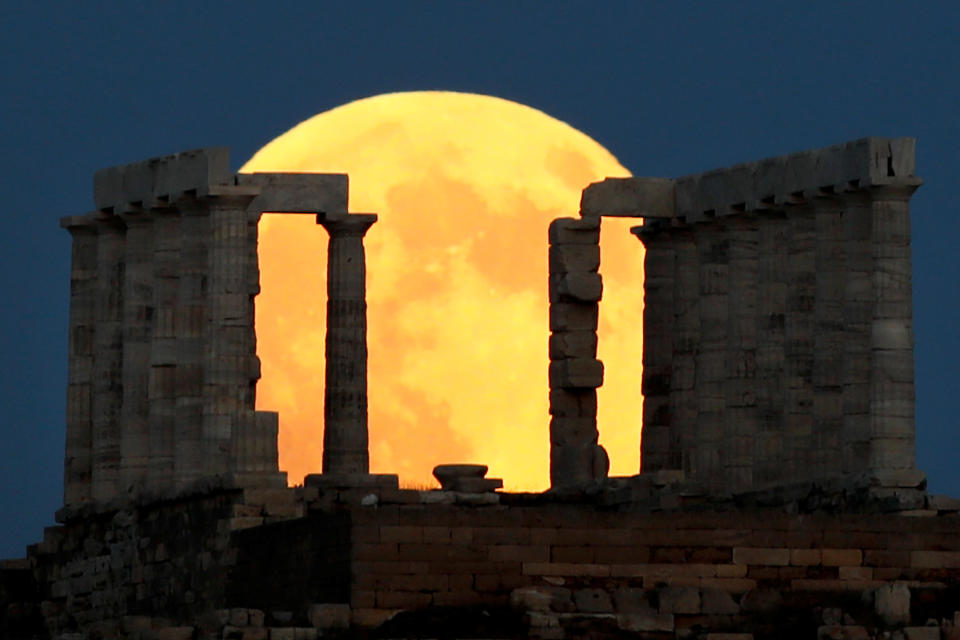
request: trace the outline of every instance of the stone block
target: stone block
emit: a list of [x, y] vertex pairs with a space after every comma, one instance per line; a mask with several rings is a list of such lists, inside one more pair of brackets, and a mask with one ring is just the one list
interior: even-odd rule
[[743, 595], [740, 604], [742, 611], [753, 613], [772, 613], [777, 611], [783, 604], [783, 597], [779, 590], [769, 588], [754, 588]]
[[817, 549], [790, 549], [790, 566], [818, 566], [821, 562], [821, 550]]
[[596, 332], [592, 330], [584, 330], [576, 331], [564, 330], [551, 334], [549, 341], [549, 357], [553, 360], [559, 360], [565, 358], [596, 358], [598, 339]]
[[556, 388], [577, 388], [584, 389], [602, 387], [604, 370], [603, 364], [600, 360], [588, 358], [569, 358], [550, 362], [549, 378], [551, 387]]
[[824, 566], [835, 566], [856, 567], [862, 564], [863, 555], [861, 550], [857, 549], [823, 549], [821, 552], [821, 564]]
[[349, 604], [329, 603], [311, 604], [307, 610], [307, 616], [312, 626], [321, 629], [346, 629], [350, 627], [351, 611]]
[[613, 611], [613, 605], [609, 593], [603, 589], [590, 588], [592, 589], [580, 589], [573, 592], [573, 600], [576, 607], [577, 611], [585, 613], [608, 613]]
[[156, 640], [193, 640], [195, 629], [193, 626], [171, 626], [169, 627], [164, 627], [154, 630], [151, 635]]
[[882, 585], [873, 592], [874, 609], [876, 614], [888, 625], [900, 625], [910, 623], [910, 611], [911, 593], [907, 585], [901, 582], [894, 583]]
[[905, 627], [903, 630], [906, 640], [941, 640], [940, 628], [937, 626], [924, 626], [922, 627]]
[[646, 613], [641, 613], [621, 614], [617, 616], [617, 623], [619, 628], [626, 631], [635, 632], [674, 632], [674, 618], [673, 614], [650, 612]]
[[603, 286], [601, 274], [594, 272], [574, 272], [562, 274], [555, 274], [550, 277], [550, 301], [566, 300], [581, 303], [595, 303], [602, 299]]
[[788, 566], [790, 563], [790, 550], [779, 548], [750, 548], [738, 547], [733, 549], [733, 562], [736, 564], [759, 565], [764, 566]]
[[247, 626], [249, 621], [248, 610], [244, 608], [234, 608], [230, 610], [228, 624], [235, 627], [242, 627]]
[[646, 590], [635, 588], [620, 588], [613, 590], [612, 595], [614, 608], [617, 613], [653, 613], [655, 611], [650, 604]]
[[510, 602], [511, 606], [517, 609], [525, 611], [538, 611], [545, 612], [551, 610], [551, 603], [553, 598], [552, 594], [543, 589], [534, 587], [526, 587], [513, 590], [510, 595]]
[[598, 305], [567, 302], [558, 302], [550, 305], [549, 315], [551, 331], [577, 332], [584, 331], [591, 332], [596, 331], [598, 325], [599, 313]]
[[599, 243], [600, 233], [600, 221], [596, 218], [557, 218], [549, 226], [549, 244], [580, 244], [595, 245]]
[[740, 606], [729, 592], [721, 590], [708, 588], [704, 588], [701, 592], [701, 613], [708, 615], [736, 615], [740, 613]]
[[942, 495], [929, 495], [927, 498], [927, 507], [932, 510], [950, 512], [955, 512], [960, 511], [960, 499]]
[[701, 607], [701, 602], [699, 589], [691, 587], [666, 587], [658, 590], [658, 608], [661, 613], [684, 614], [696, 614], [700, 613]]
[[606, 216], [622, 217], [671, 218], [675, 215], [674, 180], [667, 178], [607, 178], [602, 181], [592, 183], [582, 191], [580, 213], [584, 218]]
[[589, 245], [579, 244], [577, 245], [552, 245], [549, 249], [549, 274], [589, 273], [598, 271], [600, 264], [600, 245]]
[[237, 185], [259, 187], [259, 194], [250, 205], [250, 209], [260, 212], [287, 213], [323, 213], [328, 218], [334, 218], [346, 215], [348, 208], [349, 179], [347, 174], [295, 173], [254, 173], [236, 175]]

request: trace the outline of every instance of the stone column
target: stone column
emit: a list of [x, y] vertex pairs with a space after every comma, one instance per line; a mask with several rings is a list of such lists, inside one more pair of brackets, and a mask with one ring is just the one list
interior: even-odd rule
[[329, 232], [327, 282], [327, 312], [324, 426], [323, 474], [334, 476], [364, 475], [369, 473], [367, 383], [366, 301], [366, 274], [363, 236], [378, 217], [374, 214], [354, 214], [331, 220], [318, 218], [318, 222]]
[[842, 462], [844, 472], [857, 473], [869, 468], [870, 458], [870, 390], [872, 355], [871, 323], [874, 310], [872, 279], [873, 264], [871, 234], [872, 213], [870, 200], [863, 191], [844, 195], [843, 236], [845, 258], [843, 319], [844, 335], [844, 347], [841, 373], [843, 384], [843, 413]]
[[252, 342], [253, 308], [248, 283], [249, 241], [248, 206], [255, 194], [224, 194], [210, 197], [205, 203], [209, 208], [210, 242], [207, 256], [208, 274], [206, 298], [207, 302], [207, 342], [204, 360], [203, 415], [202, 443], [205, 458], [202, 462], [202, 475], [217, 475], [229, 473], [234, 467], [231, 455], [234, 425], [237, 420], [253, 419], [253, 397], [251, 369], [254, 346]]
[[680, 468], [681, 462], [678, 434], [672, 426], [670, 397], [673, 372], [673, 337], [675, 309], [675, 259], [674, 238], [669, 229], [660, 228], [659, 221], [648, 221], [646, 225], [633, 230], [644, 245], [644, 300], [643, 321], [644, 333], [641, 389], [643, 397], [643, 414], [641, 442], [641, 467], [643, 472], [649, 472]]
[[181, 237], [180, 230], [181, 216], [179, 210], [171, 208], [154, 210], [153, 277], [153, 316], [150, 355], [149, 387], [148, 394], [149, 415], [148, 420], [149, 444], [148, 483], [151, 488], [168, 488], [174, 486], [175, 435], [177, 427], [177, 379], [180, 354], [177, 319], [180, 290]]
[[782, 477], [799, 480], [813, 476], [813, 388], [812, 381], [813, 359], [813, 311], [816, 279], [815, 268], [815, 232], [813, 211], [805, 206], [791, 206], [787, 211], [788, 234], [787, 239], [787, 288], [784, 340], [786, 386], [785, 426], [786, 434]]
[[729, 294], [726, 323], [726, 378], [724, 384], [725, 405], [722, 446], [726, 460], [725, 467], [731, 491], [744, 490], [754, 487], [755, 446], [758, 429], [756, 387], [757, 383], [756, 370], [757, 340], [756, 314], [758, 291], [758, 232], [756, 216], [743, 214], [729, 217], [726, 221], [729, 250], [728, 280]]
[[68, 354], [68, 380], [66, 410], [66, 439], [64, 485], [64, 504], [73, 504], [90, 500], [92, 496], [91, 478], [92, 474], [93, 419], [92, 406], [95, 332], [97, 317], [97, 246], [98, 242], [97, 227], [92, 216], [64, 218], [61, 223], [72, 235], [72, 255], [70, 281], [70, 300]]
[[96, 500], [107, 500], [116, 496], [121, 462], [121, 412], [123, 397], [123, 330], [124, 256], [125, 228], [117, 216], [99, 214], [97, 225], [99, 238], [97, 256], [96, 329], [94, 344], [92, 413], [93, 425], [92, 497]]
[[204, 408], [204, 366], [206, 355], [207, 315], [207, 271], [211, 229], [208, 209], [195, 199], [184, 199], [177, 204], [180, 212], [179, 239], [180, 252], [179, 256], [175, 318], [176, 337], [175, 400], [175, 419], [173, 477], [178, 487], [186, 486], [200, 477], [203, 463], [202, 435]]
[[871, 246], [871, 284], [873, 305], [870, 322], [870, 361], [871, 365], [869, 430], [871, 446], [868, 462], [871, 469], [882, 470], [915, 469], [915, 403], [912, 310], [912, 282], [909, 199], [919, 184], [871, 188], [871, 204], [870, 242]]
[[598, 443], [596, 390], [603, 382], [603, 365], [596, 357], [597, 347], [598, 303], [602, 296], [602, 280], [598, 271], [600, 262], [600, 218], [561, 218], [553, 221], [549, 228], [549, 316], [551, 333], [549, 342], [550, 424], [550, 475], [552, 488], [580, 488], [607, 475], [609, 462], [605, 452]]
[[812, 199], [815, 222], [815, 297], [813, 315], [813, 406], [812, 471], [816, 476], [823, 477], [842, 473], [843, 394], [844, 324], [843, 314], [844, 274], [843, 210], [841, 201], [836, 198], [819, 196]]
[[120, 473], [120, 490], [126, 493], [139, 493], [145, 487], [149, 454], [148, 393], [153, 315], [153, 214], [149, 211], [139, 211], [121, 215], [126, 227], [123, 287], [123, 355], [122, 378], [123, 399], [121, 413], [120, 454], [122, 462]]
[[785, 439], [785, 392], [786, 386], [784, 337], [787, 290], [787, 224], [781, 212], [765, 212], [758, 217], [758, 281], [756, 321], [758, 327], [756, 359], [757, 363], [756, 380], [758, 430], [755, 446], [755, 461], [754, 480], [759, 485], [782, 482]]
[[697, 480], [709, 490], [727, 490], [724, 465], [725, 453], [722, 449], [725, 403], [725, 390], [727, 347], [727, 324], [729, 297], [729, 242], [723, 221], [696, 224], [696, 239], [699, 265], [700, 325], [700, 349], [697, 365], [697, 419], [696, 432], [699, 439], [694, 466]]
[[697, 357], [700, 339], [699, 263], [692, 225], [683, 224], [670, 232], [674, 239], [675, 271], [673, 279], [674, 292], [673, 303], [675, 312], [672, 347], [672, 376], [670, 390], [670, 412], [672, 428], [680, 440], [681, 468], [689, 479], [694, 476], [694, 462], [699, 444], [696, 428], [698, 411], [696, 390], [697, 368]]

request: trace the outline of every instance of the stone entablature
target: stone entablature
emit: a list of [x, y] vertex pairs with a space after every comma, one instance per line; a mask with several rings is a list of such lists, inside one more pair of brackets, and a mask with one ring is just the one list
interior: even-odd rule
[[[255, 410], [255, 390], [260, 371], [254, 324], [254, 297], [260, 292], [256, 233], [262, 212], [312, 214], [329, 230], [349, 227], [359, 220], [368, 228], [377, 216], [347, 214], [348, 180], [344, 174], [230, 174], [228, 149], [211, 147], [98, 171], [94, 180], [95, 212], [62, 219], [61, 224], [73, 235], [65, 479], [65, 504], [129, 498], [146, 491], [157, 495], [187, 488], [200, 480], [216, 476], [239, 485], [285, 485], [277, 464], [277, 413]], [[366, 456], [366, 362], [365, 331], [363, 349], [356, 353], [357, 335], [328, 337], [328, 351], [345, 342], [353, 349], [339, 365], [358, 379], [352, 386], [359, 413], [335, 428], [358, 452], [343, 455]], [[343, 260], [332, 260], [328, 287], [348, 282], [352, 323], [365, 314], [362, 234], [348, 246], [350, 274], [340, 275]], [[338, 245], [340, 235], [331, 231], [331, 246]]]
[[645, 218], [644, 226], [632, 229], [646, 246], [643, 384], [644, 404], [642, 462], [644, 471], [683, 469], [687, 478], [713, 492], [727, 492], [866, 471], [912, 470], [915, 465], [914, 394], [909, 199], [921, 182], [914, 174], [914, 139], [870, 138], [672, 180], [655, 178], [608, 179], [584, 189], [581, 214], [588, 218], [607, 215]]

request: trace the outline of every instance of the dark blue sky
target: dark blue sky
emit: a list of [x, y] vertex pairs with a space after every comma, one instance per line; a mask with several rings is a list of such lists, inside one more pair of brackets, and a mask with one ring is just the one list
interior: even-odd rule
[[675, 176], [870, 135], [918, 137], [918, 172], [927, 182], [913, 199], [914, 271], [919, 467], [928, 472], [932, 491], [960, 496], [955, 402], [960, 392], [956, 376], [960, 354], [960, 274], [954, 246], [960, 236], [956, 189], [960, 140], [960, 2], [743, 2], [731, 3], [557, 2], [191, 2], [156, 3], [78, 2], [7, 3], [0, 11], [0, 169], [4, 198], [0, 280], [5, 301], [0, 308], [0, 557], [21, 556], [25, 544], [38, 540], [61, 500], [67, 327], [69, 236], [57, 227], [59, 217], [92, 208], [92, 173], [99, 168], [206, 145], [230, 145], [235, 168], [271, 138], [312, 115], [357, 98], [398, 90], [446, 89], [490, 94], [534, 106], [589, 134], [613, 152], [636, 175]]

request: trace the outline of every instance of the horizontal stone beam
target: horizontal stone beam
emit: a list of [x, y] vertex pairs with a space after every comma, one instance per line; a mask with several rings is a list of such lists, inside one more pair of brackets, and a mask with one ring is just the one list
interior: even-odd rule
[[675, 191], [674, 180], [667, 178], [607, 178], [600, 182], [593, 183], [583, 190], [581, 199], [580, 212], [582, 217], [606, 217], [668, 218], [674, 216], [675, 206]]
[[745, 211], [756, 211], [778, 208], [820, 195], [827, 195], [885, 185], [919, 185], [922, 181], [915, 176], [915, 139], [869, 137], [819, 149], [800, 152], [683, 177], [676, 179], [676, 212], [688, 222], [696, 222], [709, 217], [730, 215]]
[[174, 201], [188, 191], [200, 196], [208, 195], [211, 185], [232, 185], [234, 181], [229, 165], [229, 149], [225, 147], [208, 147], [150, 159], [145, 161], [102, 169], [96, 172], [94, 178], [94, 200], [96, 209], [116, 213], [122, 213], [137, 207], [149, 207]]
[[590, 185], [582, 192], [581, 215], [585, 217], [610, 216], [662, 219], [681, 218], [688, 223], [749, 211], [768, 210], [799, 203], [812, 197], [887, 185], [917, 186], [923, 182], [915, 176], [915, 140], [911, 138], [889, 138], [869, 137], [819, 149], [800, 152], [673, 179], [657, 178], [610, 178]]
[[326, 214], [329, 218], [347, 214], [349, 183], [348, 174], [294, 173], [254, 173], [236, 175], [237, 185], [258, 187], [260, 195], [251, 203], [251, 209], [262, 212]]

